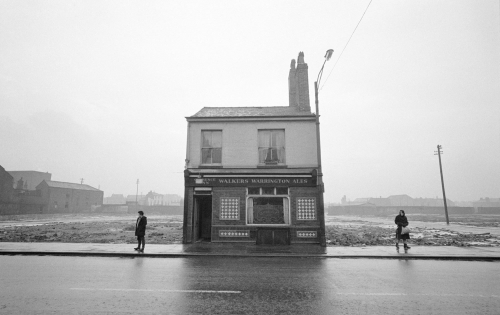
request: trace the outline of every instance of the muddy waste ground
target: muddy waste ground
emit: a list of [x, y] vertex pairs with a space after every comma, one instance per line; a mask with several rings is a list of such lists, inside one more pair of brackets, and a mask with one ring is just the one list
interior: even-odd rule
[[[0, 216], [0, 241], [7, 242], [55, 242], [78, 243], [136, 243], [135, 232], [135, 223], [136, 217], [131, 215], [77, 214], [69, 214], [65, 215], [34, 215], [12, 216]], [[151, 244], [170, 244], [182, 242], [182, 216], [170, 216], [155, 215], [148, 216], [147, 235], [147, 242]]]
[[[444, 216], [434, 215], [422, 215], [417, 214], [408, 216], [409, 226], [411, 230], [409, 243], [424, 246], [500, 246], [500, 215], [460, 215], [449, 217], [450, 225], [446, 224]], [[327, 216], [327, 242], [334, 246], [366, 246], [395, 245], [395, 233], [394, 216]]]
[[[55, 242], [78, 243], [136, 243], [134, 233], [136, 216], [127, 214], [47, 214], [45, 215], [34, 215], [0, 216], [0, 242]], [[408, 215], [411, 229], [411, 244], [427, 246], [500, 246], [500, 215], [463, 215], [450, 217], [450, 225], [446, 225], [442, 215]], [[395, 233], [394, 216], [326, 216], [326, 230], [328, 246], [370, 246], [391, 245], [395, 244]], [[151, 244], [173, 244], [182, 242], [182, 215], [148, 215], [147, 242]]]

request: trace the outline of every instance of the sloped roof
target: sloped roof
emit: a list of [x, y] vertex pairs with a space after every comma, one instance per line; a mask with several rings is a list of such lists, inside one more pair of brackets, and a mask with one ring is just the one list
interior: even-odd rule
[[305, 111], [301, 111], [294, 107], [288, 106], [275, 106], [273, 107], [204, 107], [198, 112], [189, 118], [216, 117], [258, 117], [267, 116], [271, 117], [276, 116], [313, 116], [315, 115]]
[[406, 194], [402, 194], [400, 195], [392, 195], [388, 197], [388, 199], [400, 197], [405, 197], [413, 199], [413, 198]]
[[7, 171], [10, 173], [32, 173], [47, 174], [52, 175], [51, 173], [39, 171], [29, 170], [23, 170], [21, 171]]
[[8, 177], [13, 178], [13, 176], [8, 172], [0, 165], [0, 174], [2, 174], [2, 173], [7, 175]]
[[310, 175], [316, 169], [312, 168], [307, 168], [293, 169], [295, 168], [273, 169], [262, 168], [257, 169], [253, 168], [249, 169], [226, 169], [188, 169], [188, 174], [191, 175], [202, 174], [225, 175], [278, 175], [282, 174], [284, 175], [297, 174]]
[[84, 184], [71, 183], [65, 182], [53, 181], [49, 181], [45, 180], [45, 184], [46, 182], [49, 187], [59, 188], [63, 188], [79, 190], [99, 191], [101, 191], [88, 185]]

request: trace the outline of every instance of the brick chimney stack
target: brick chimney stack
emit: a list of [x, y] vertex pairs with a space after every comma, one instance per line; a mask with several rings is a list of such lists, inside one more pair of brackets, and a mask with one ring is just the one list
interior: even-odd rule
[[297, 59], [297, 66], [295, 59], [292, 59], [290, 67], [289, 78], [289, 106], [295, 107], [301, 111], [311, 112], [309, 95], [308, 72], [308, 65], [304, 61], [304, 53], [300, 52]]

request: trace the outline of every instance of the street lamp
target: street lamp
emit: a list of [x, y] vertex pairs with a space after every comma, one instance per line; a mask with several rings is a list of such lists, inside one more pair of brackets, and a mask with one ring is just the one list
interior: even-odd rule
[[333, 49], [328, 49], [324, 57], [325, 59], [317, 78], [316, 82], [314, 83], [315, 91], [316, 122], [317, 149], [317, 161], [318, 165], [317, 180], [317, 185], [319, 192], [319, 206], [320, 232], [320, 242], [321, 246], [326, 246], [326, 230], [325, 225], [324, 202], [324, 187], [322, 179], [323, 174], [322, 174], [321, 151], [320, 131], [319, 112], [318, 88], [323, 72], [325, 63], [330, 59], [334, 51]]

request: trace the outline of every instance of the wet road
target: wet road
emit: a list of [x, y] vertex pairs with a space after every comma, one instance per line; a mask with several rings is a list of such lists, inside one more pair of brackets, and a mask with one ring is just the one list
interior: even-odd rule
[[500, 314], [500, 262], [486, 262], [353, 259], [285, 258], [242, 258], [196, 257], [163, 259], [152, 258], [58, 257], [46, 256], [0, 256], [0, 314], [278, 314]]

